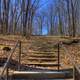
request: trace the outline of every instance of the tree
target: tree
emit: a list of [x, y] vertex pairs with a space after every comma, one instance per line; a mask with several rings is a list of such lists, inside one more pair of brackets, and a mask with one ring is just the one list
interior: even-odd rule
[[1, 0], [0, 1], [0, 33], [2, 33], [2, 29], [1, 22]]
[[9, 12], [10, 0], [3, 0], [3, 20], [4, 26], [3, 24], [4, 28], [3, 27], [4, 31], [4, 32], [2, 33], [7, 34], [8, 26], [8, 22], [9, 18], [8, 20], [9, 14]]

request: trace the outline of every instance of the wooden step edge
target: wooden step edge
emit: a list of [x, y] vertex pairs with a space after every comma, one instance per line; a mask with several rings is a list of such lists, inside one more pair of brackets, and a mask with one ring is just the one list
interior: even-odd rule
[[56, 59], [51, 60], [45, 59], [39, 59], [41, 60], [35, 59], [28, 59], [26, 60], [32, 61], [43, 62], [47, 62], [45, 61], [50, 62], [48, 61], [53, 62], [58, 60]]
[[21, 79], [25, 78], [26, 79], [64, 79], [71, 78], [73, 77], [68, 75], [72, 75], [68, 72], [56, 72], [58, 71], [54, 72], [51, 72], [47, 71], [49, 72], [45, 71], [43, 72], [35, 71], [37, 72], [33, 71], [14, 71], [12, 75], [12, 76], [15, 80], [15, 78]]
[[44, 61], [57, 61], [59, 59], [55, 58], [57, 59], [53, 59], [41, 58], [37, 59], [39, 58], [29, 58], [25, 60], [33, 60], [42, 61], [46, 60]]
[[60, 64], [50, 64], [46, 63], [48, 64], [42, 63], [32, 63], [34, 64], [30, 63], [28, 63], [25, 65], [31, 66], [32, 65], [39, 66], [48, 67], [46, 66], [52, 67], [50, 66], [55, 67], [60, 66]]
[[29, 57], [38, 57], [36, 58], [40, 57], [41, 59], [41, 57], [48, 58], [57, 58], [57, 56], [53, 55], [26, 55]]
[[27, 52], [30, 53], [45, 53], [43, 54], [47, 53], [45, 54], [49, 53], [53, 53], [52, 54], [56, 52], [52, 51], [54, 52], [44, 52], [32, 51]]
[[38, 58], [28, 57], [27, 59], [26, 57], [26, 61], [28, 59], [40, 60], [56, 60], [54, 59], [58, 60], [58, 58]]

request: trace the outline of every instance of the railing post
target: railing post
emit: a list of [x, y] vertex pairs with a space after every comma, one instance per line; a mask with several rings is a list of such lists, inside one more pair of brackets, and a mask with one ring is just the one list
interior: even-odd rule
[[21, 58], [21, 41], [19, 41], [19, 54], [18, 65], [18, 70], [20, 70]]
[[76, 80], [76, 69], [74, 65], [73, 70], [73, 79]]
[[60, 69], [60, 44], [58, 42], [58, 72]]
[[9, 80], [9, 67], [7, 67], [6, 70], [6, 80]]
[[80, 66], [79, 65], [75, 65], [77, 66], [74, 66], [74, 73], [73, 71], [74, 77], [73, 75], [74, 80], [80, 80]]

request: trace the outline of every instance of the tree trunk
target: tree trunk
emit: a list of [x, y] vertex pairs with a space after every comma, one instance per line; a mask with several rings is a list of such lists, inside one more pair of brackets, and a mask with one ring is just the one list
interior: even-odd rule
[[74, 8], [72, 0], [71, 0], [71, 4], [72, 12], [72, 37], [75, 37], [76, 36], [76, 32], [75, 23], [75, 16], [74, 18], [75, 15]]

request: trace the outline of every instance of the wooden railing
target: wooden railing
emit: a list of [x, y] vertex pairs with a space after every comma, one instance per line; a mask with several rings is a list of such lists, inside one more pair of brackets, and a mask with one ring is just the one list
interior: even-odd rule
[[12, 80], [13, 80], [17, 79], [15, 80], [19, 79], [17, 80], [21, 79], [24, 80], [22, 79], [28, 80], [26, 79], [31, 80], [51, 80], [54, 79], [55, 80], [62, 79], [60, 80], [65, 79], [69, 79], [73, 77], [71, 76], [69, 71], [58, 71], [60, 72], [56, 71], [14, 71], [12, 76]]
[[6, 79], [7, 80], [8, 80], [9, 69], [9, 65], [15, 51], [18, 46], [19, 50], [19, 52], [18, 56], [19, 54], [18, 63], [18, 70], [20, 70], [20, 66], [21, 58], [21, 41], [18, 41], [13, 49], [10, 54], [8, 58], [7, 59], [6, 64], [5, 62], [4, 66], [1, 71], [0, 76], [0, 80], [4, 80], [5, 80], [5, 79], [3, 79], [3, 75], [6, 69]]

